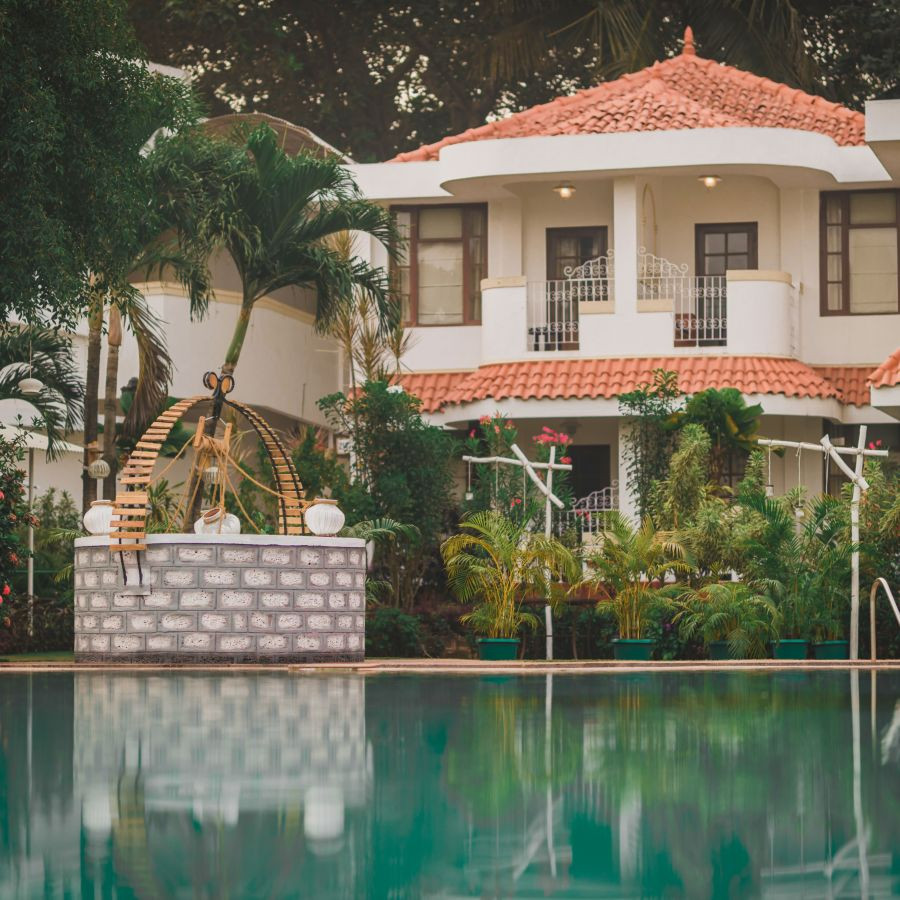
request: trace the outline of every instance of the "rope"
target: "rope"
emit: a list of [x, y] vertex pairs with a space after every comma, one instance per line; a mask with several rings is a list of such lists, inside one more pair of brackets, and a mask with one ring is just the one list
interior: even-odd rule
[[281, 498], [283, 495], [278, 491], [272, 489], [258, 481], [246, 472], [236, 461], [232, 459], [232, 463], [237, 470], [249, 481], [264, 491], [271, 494], [276, 497]]
[[168, 464], [164, 467], [162, 471], [148, 480], [148, 485], [156, 482], [164, 476], [187, 449], [192, 443], [190, 440], [185, 442]]
[[239, 497], [238, 493], [235, 489], [226, 469], [225, 477], [234, 499], [248, 524], [259, 534], [262, 534], [261, 530], [256, 524], [246, 510]]

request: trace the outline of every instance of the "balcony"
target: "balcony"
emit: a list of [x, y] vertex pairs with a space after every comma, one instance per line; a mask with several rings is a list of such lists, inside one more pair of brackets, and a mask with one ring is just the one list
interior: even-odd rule
[[641, 252], [632, 271], [633, 282], [615, 271], [612, 254], [588, 262], [563, 280], [526, 283], [525, 278], [503, 278], [484, 283], [484, 316], [481, 331], [481, 358], [483, 362], [519, 359], [533, 355], [569, 354], [596, 356], [621, 356], [676, 355], [703, 352], [791, 357], [795, 354], [797, 309], [789, 273], [764, 270], [733, 270], [722, 276], [689, 276], [688, 267]]

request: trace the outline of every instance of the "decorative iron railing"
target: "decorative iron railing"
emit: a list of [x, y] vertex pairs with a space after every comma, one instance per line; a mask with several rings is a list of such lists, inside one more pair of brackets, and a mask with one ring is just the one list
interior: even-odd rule
[[528, 283], [527, 310], [527, 350], [578, 350], [579, 346], [581, 304], [609, 304], [613, 299], [614, 272], [613, 251], [606, 255], [590, 260], [580, 266], [564, 269], [565, 279]]
[[557, 518], [559, 532], [575, 529], [582, 533], [598, 534], [605, 529], [608, 515], [611, 511], [619, 509], [618, 482], [614, 480], [610, 486], [594, 492], [574, 502], [571, 508], [559, 514]]
[[672, 305], [674, 346], [678, 347], [701, 346], [724, 346], [727, 341], [727, 301], [725, 276], [689, 276], [687, 264], [676, 264], [647, 252], [642, 248], [639, 254], [637, 296], [638, 301], [663, 301]]

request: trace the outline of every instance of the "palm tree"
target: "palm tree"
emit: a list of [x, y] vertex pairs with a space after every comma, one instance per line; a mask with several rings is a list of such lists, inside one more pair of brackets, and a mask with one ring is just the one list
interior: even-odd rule
[[523, 626], [534, 628], [539, 621], [522, 607], [528, 595], [544, 598], [551, 595], [552, 580], [575, 580], [578, 570], [574, 556], [558, 540], [528, 531], [527, 523], [513, 521], [496, 510], [474, 513], [462, 522], [460, 532], [446, 540], [441, 548], [449, 585], [462, 602], [478, 601], [476, 607], [460, 620], [472, 624], [476, 631], [492, 638], [514, 638]]
[[[87, 374], [84, 439], [86, 464], [97, 442], [100, 368], [103, 328], [107, 326], [107, 363], [105, 381], [103, 457], [111, 468], [103, 490], [109, 500], [114, 498], [117, 466], [118, 361], [123, 326], [133, 333], [138, 348], [139, 368], [136, 388], [122, 427], [125, 433], [135, 438], [163, 408], [172, 376], [172, 362], [167, 350], [164, 325], [132, 282], [132, 278], [174, 278], [185, 288], [192, 318], [204, 316], [210, 298], [211, 284], [208, 262], [214, 246], [205, 223], [213, 203], [212, 194], [217, 190], [210, 174], [217, 161], [215, 144], [193, 131], [177, 140], [160, 139], [146, 158], [144, 215], [131, 225], [117, 269], [94, 275], [89, 298]], [[95, 498], [95, 480], [85, 477], [82, 502], [85, 510]]]
[[[37, 326], [19, 326], [8, 323], [0, 327], [0, 399], [26, 400], [39, 411], [48, 440], [48, 459], [54, 459], [58, 454], [58, 443], [66, 433], [77, 428], [82, 419], [85, 388], [79, 374], [70, 339], [59, 331]], [[44, 384], [43, 388], [37, 396], [24, 396], [18, 386], [19, 381], [32, 374]]]
[[633, 640], [642, 639], [647, 615], [669, 591], [658, 587], [669, 573], [687, 573], [693, 570], [684, 547], [667, 532], [657, 531], [649, 517], [645, 518], [639, 528], [634, 528], [629, 520], [616, 510], [608, 514], [600, 548], [588, 556], [589, 573], [583, 583], [606, 594], [599, 605], [609, 605], [617, 621], [620, 638]]
[[237, 132], [244, 142], [235, 148], [229, 165], [228, 185], [211, 226], [213, 235], [233, 259], [241, 281], [242, 301], [232, 340], [226, 354], [222, 372], [232, 375], [238, 363], [254, 305], [263, 297], [285, 287], [308, 287], [316, 290], [316, 326], [324, 331], [336, 321], [341, 310], [366, 295], [374, 305], [374, 314], [385, 333], [397, 322], [398, 313], [384, 271], [344, 252], [334, 244], [335, 237], [352, 231], [373, 236], [393, 252], [396, 242], [390, 212], [364, 199], [339, 158], [320, 157], [302, 152], [292, 158], [280, 147], [274, 130], [264, 124], [248, 132]]

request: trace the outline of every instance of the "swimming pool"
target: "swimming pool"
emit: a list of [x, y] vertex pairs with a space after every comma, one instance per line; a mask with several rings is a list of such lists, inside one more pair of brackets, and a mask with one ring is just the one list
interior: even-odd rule
[[518, 676], [304, 675], [289, 673], [60, 673], [0, 676], [0, 897], [321, 897], [325, 898], [890, 896], [900, 894], [900, 672], [824, 672]]

